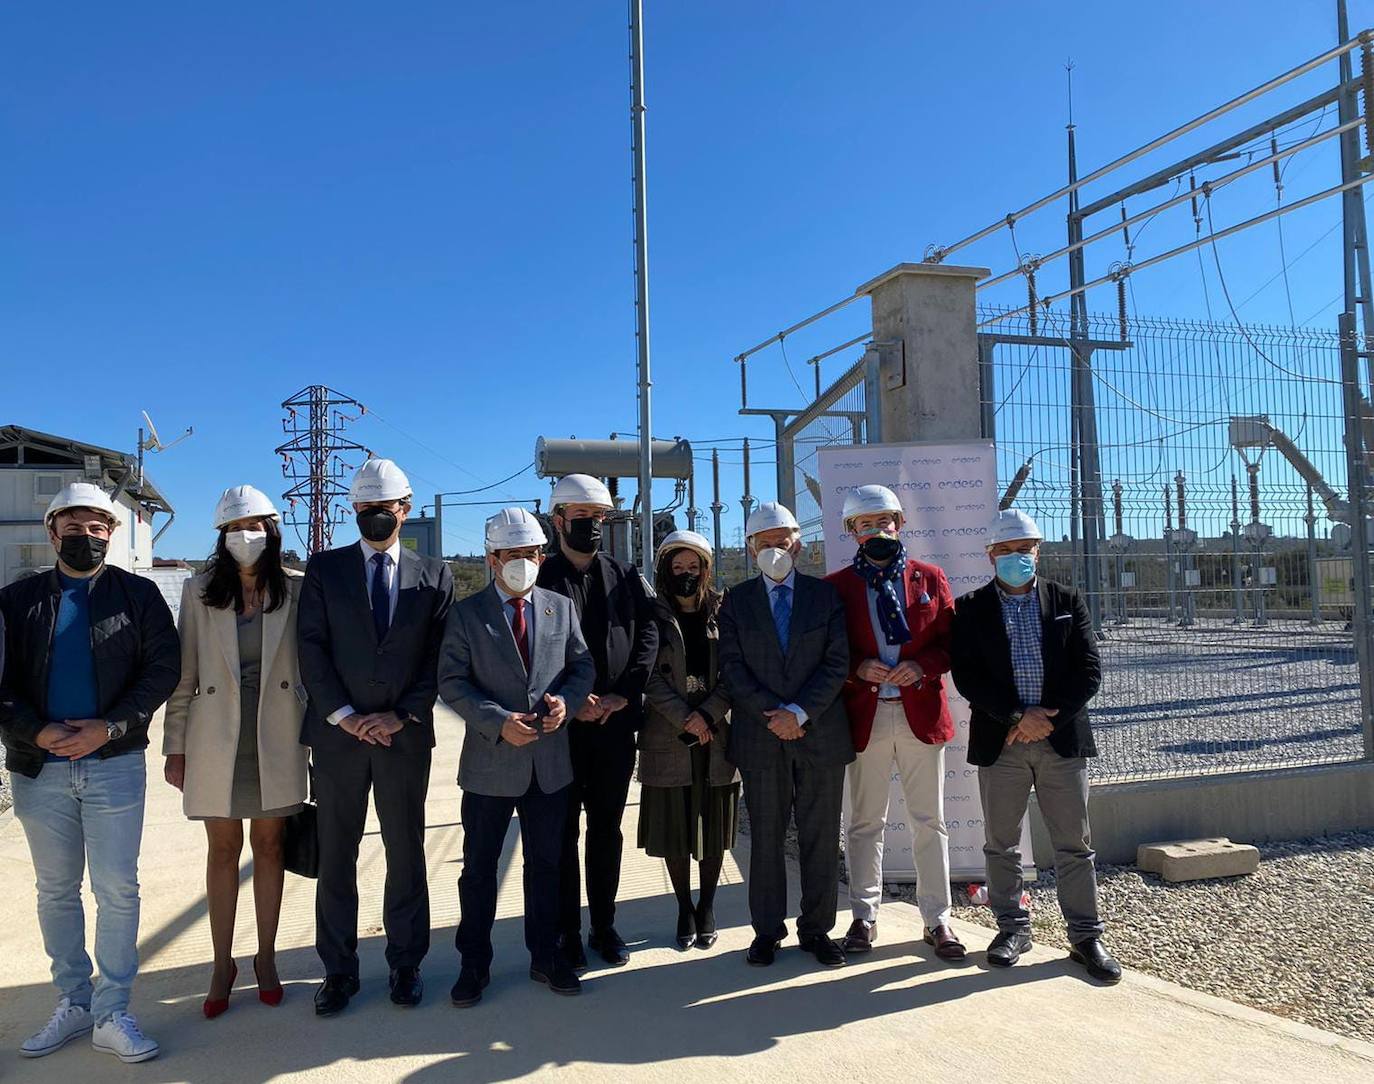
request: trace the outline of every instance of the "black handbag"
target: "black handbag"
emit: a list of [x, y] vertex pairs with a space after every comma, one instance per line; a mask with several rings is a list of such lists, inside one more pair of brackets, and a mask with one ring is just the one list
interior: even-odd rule
[[287, 818], [284, 833], [284, 865], [286, 870], [299, 876], [313, 879], [318, 877], [319, 865], [319, 847], [317, 825], [318, 810], [314, 799], [313, 766], [308, 770], [309, 796], [301, 809]]

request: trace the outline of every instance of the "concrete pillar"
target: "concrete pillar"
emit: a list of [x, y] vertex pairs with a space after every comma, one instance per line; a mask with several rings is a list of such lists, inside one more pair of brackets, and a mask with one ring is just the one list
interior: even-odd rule
[[987, 268], [904, 262], [855, 290], [871, 297], [874, 349], [878, 355], [878, 381], [881, 404], [880, 430], [868, 439], [890, 443], [929, 440], [978, 438], [981, 434], [979, 364], [975, 310], [975, 283], [991, 274]]

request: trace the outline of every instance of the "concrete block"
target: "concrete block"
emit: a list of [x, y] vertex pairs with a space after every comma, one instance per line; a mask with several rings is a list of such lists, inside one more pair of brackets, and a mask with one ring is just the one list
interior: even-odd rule
[[1224, 837], [1143, 844], [1138, 848], [1136, 865], [1142, 870], [1160, 875], [1167, 881], [1176, 882], [1251, 874], [1257, 870], [1259, 862], [1259, 851], [1253, 846], [1235, 843]]

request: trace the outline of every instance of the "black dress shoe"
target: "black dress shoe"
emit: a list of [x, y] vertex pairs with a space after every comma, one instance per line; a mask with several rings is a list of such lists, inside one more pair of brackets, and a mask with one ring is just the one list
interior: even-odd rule
[[469, 1007], [478, 1003], [482, 997], [482, 991], [490, 982], [489, 971], [479, 971], [473, 968], [463, 967], [457, 980], [451, 989], [450, 995], [452, 1003], [458, 1007]]
[[627, 945], [612, 926], [606, 930], [593, 932], [588, 936], [587, 947], [598, 953], [607, 964], [618, 967], [628, 964], [630, 957]]
[[839, 944], [826, 935], [818, 935], [799, 940], [801, 949], [814, 955], [819, 963], [827, 967], [843, 967], [847, 962], [844, 951]]
[[579, 974], [588, 970], [588, 962], [580, 934], [565, 934], [558, 937], [557, 950], [559, 954], [572, 970]]
[[695, 947], [705, 950], [713, 946], [719, 940], [713, 908], [709, 906], [705, 907], [698, 906], [695, 913], [696, 938]]
[[680, 907], [677, 923], [676, 941], [680, 950], [690, 950], [697, 941], [696, 918], [694, 911], [689, 907]]
[[987, 951], [987, 960], [990, 965], [1002, 967], [1010, 967], [1017, 963], [1021, 955], [1030, 950], [1033, 943], [1030, 933], [1000, 931], [991, 943]]
[[418, 967], [400, 967], [392, 970], [389, 978], [390, 998], [394, 1004], [405, 1007], [414, 1007], [419, 1005], [422, 999], [424, 987]]
[[1111, 955], [1097, 938], [1091, 938], [1070, 947], [1070, 959], [1083, 965], [1091, 977], [1107, 984], [1115, 984], [1122, 979], [1122, 970], [1120, 964]]
[[316, 1016], [327, 1017], [337, 1015], [347, 1007], [351, 998], [359, 992], [360, 987], [359, 980], [353, 976], [337, 974], [327, 976], [315, 995], [314, 1000]]
[[555, 993], [566, 996], [573, 996], [582, 993], [581, 982], [576, 973], [565, 961], [555, 960], [552, 966], [547, 968], [532, 966], [529, 973], [531, 979], [547, 986]]
[[776, 953], [781, 946], [780, 940], [773, 937], [756, 937], [751, 944], [746, 955], [746, 960], [749, 965], [759, 967], [771, 966], [775, 962]]

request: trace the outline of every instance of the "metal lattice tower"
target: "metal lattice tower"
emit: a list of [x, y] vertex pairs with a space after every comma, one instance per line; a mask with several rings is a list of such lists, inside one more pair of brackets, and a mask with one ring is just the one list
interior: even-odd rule
[[[345, 425], [367, 411], [358, 401], [322, 385], [311, 385], [281, 403], [286, 412], [282, 425], [289, 439], [275, 450], [282, 458], [283, 475], [293, 484], [282, 494], [288, 506], [283, 522], [294, 527], [311, 556], [331, 546], [333, 526], [343, 520], [343, 510], [338, 503], [348, 495], [341, 480], [348, 465], [341, 458], [341, 453], [358, 452], [365, 458], [371, 453], [365, 447], [343, 436]], [[350, 407], [356, 414], [344, 413]]]

